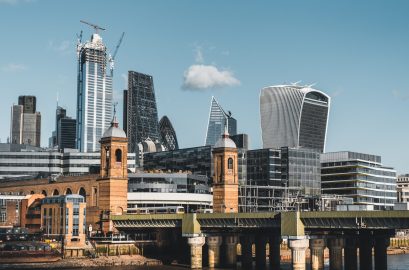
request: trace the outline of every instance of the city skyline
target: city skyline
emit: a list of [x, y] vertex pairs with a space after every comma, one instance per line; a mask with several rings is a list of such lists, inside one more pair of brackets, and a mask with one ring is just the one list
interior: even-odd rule
[[[54, 106], [48, 106], [57, 100], [57, 91], [61, 105], [68, 109], [68, 115], [75, 115], [76, 101], [76, 87], [75, 34], [84, 31], [84, 40], [89, 39], [92, 31], [78, 22], [82, 18], [108, 28], [101, 34], [111, 52], [123, 30], [127, 33], [117, 56], [114, 84], [114, 100], [122, 105], [121, 91], [126, 88], [123, 76], [130, 70], [151, 74], [154, 78], [159, 112], [158, 116], [168, 115], [178, 135], [180, 148], [202, 145], [208, 114], [208, 101], [213, 94], [224, 106], [234, 112], [239, 125], [238, 133], [249, 133], [251, 149], [262, 148], [258, 101], [259, 89], [272, 85], [300, 80], [306, 84], [317, 82], [316, 87], [329, 94], [332, 100], [328, 129], [326, 152], [347, 150], [381, 155], [385, 165], [395, 167], [399, 173], [407, 173], [409, 169], [404, 153], [409, 146], [406, 136], [409, 130], [407, 123], [409, 93], [407, 89], [408, 51], [409, 38], [404, 34], [409, 21], [405, 13], [409, 4], [402, 1], [391, 3], [378, 2], [364, 3], [345, 2], [331, 4], [319, 1], [313, 3], [277, 4], [260, 1], [259, 5], [223, 3], [216, 6], [188, 2], [176, 3], [121, 2], [138, 10], [146, 10], [126, 19], [132, 8], [114, 4], [102, 8], [98, 16], [87, 11], [97, 2], [93, 1], [85, 2], [83, 11], [76, 8], [81, 2], [21, 1], [0, 1], [0, 15], [10, 26], [3, 30], [6, 42], [0, 44], [0, 49], [7, 52], [0, 66], [0, 90], [6, 94], [1, 101], [1, 113], [6, 120], [10, 118], [10, 108], [20, 95], [37, 95], [37, 111], [42, 113], [42, 143], [44, 147], [54, 127]], [[206, 81], [199, 74], [216, 74], [217, 80]], [[5, 142], [10, 131], [6, 129], [0, 132], [0, 141]], [[120, 21], [110, 15], [122, 13]], [[27, 51], [27, 38], [34, 53]], [[250, 20], [241, 20], [248, 15]], [[207, 20], [211, 13], [213, 20]], [[215, 88], [226, 86], [223, 90]], [[293, 20], [286, 20], [289, 15]]]

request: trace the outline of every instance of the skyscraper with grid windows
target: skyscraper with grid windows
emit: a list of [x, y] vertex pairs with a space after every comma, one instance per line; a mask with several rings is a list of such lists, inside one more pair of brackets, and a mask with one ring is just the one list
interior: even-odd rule
[[107, 49], [103, 42], [101, 37], [97, 32], [91, 36], [91, 40], [77, 45], [78, 66], [77, 89], [77, 134], [76, 139], [77, 149], [82, 152], [92, 152], [99, 151], [100, 147], [99, 141], [103, 133], [110, 125], [112, 118], [112, 77], [107, 72]]

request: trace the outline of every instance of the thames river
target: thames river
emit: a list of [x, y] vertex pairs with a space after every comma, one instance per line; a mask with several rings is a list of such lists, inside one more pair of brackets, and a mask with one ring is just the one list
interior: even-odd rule
[[[400, 255], [388, 255], [388, 270], [409, 270], [409, 254], [402, 254]], [[118, 266], [114, 267], [100, 267], [97, 269], [112, 270], [177, 270], [188, 269], [187, 267], [169, 266]], [[291, 269], [290, 264], [282, 264], [281, 270], [287, 270]], [[66, 270], [93, 269], [91, 268], [60, 268]], [[328, 260], [327, 258], [326, 262], [325, 269], [329, 269]], [[250, 269], [243, 269], [239, 266], [235, 269], [246, 270]], [[32, 267], [29, 269], [39, 269], [41, 268]], [[306, 270], [310, 269], [308, 265]], [[18, 268], [7, 268], [10, 269], [16, 269]], [[254, 266], [252, 270], [256, 270]], [[3, 269], [0, 265], [0, 269]], [[23, 269], [20, 267], [17, 269]], [[27, 269], [29, 268], [24, 268]], [[208, 268], [203, 268], [206, 269]]]

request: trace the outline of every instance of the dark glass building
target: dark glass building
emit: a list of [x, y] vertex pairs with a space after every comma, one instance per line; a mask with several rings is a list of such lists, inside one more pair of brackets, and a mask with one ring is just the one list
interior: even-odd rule
[[266, 186], [281, 186], [281, 156], [280, 150], [268, 148], [264, 149], [251, 150], [247, 151], [247, 183], [245, 183], [249, 185]]
[[229, 135], [232, 136], [237, 134], [237, 123], [236, 119], [232, 117], [231, 112], [226, 113], [213, 96], [212, 98], [210, 112], [205, 145], [215, 146], [214, 145], [219, 139], [221, 135], [224, 131], [226, 124], [227, 126]]
[[361, 205], [372, 205], [375, 210], [392, 210], [395, 202], [397, 201], [396, 180], [396, 171], [392, 168], [383, 166], [381, 162], [381, 157], [373, 155], [346, 151], [344, 152], [339, 152], [325, 153], [321, 155], [321, 170], [322, 192], [328, 194], [335, 194], [353, 198], [354, 204]]
[[68, 117], [64, 117], [59, 119], [57, 129], [57, 138], [58, 148], [61, 149], [69, 148], [74, 149], [76, 148], [75, 138], [76, 136], [76, 119], [73, 119]]
[[203, 146], [199, 147], [180, 149], [172, 151], [157, 152], [151, 153], [144, 153], [143, 160], [143, 167], [145, 171], [156, 170], [176, 172], [183, 171], [188, 171], [193, 174], [204, 175], [211, 179], [212, 175], [212, 150], [211, 146]]
[[286, 147], [281, 147], [281, 174], [282, 186], [289, 187], [300, 187], [302, 195], [317, 195], [321, 194], [321, 185], [320, 152], [311, 149], [303, 148], [298, 148], [298, 149]]
[[247, 134], [236, 134], [229, 137], [235, 142], [235, 143], [238, 149], [239, 148], [246, 149], [246, 151], [249, 147], [249, 143], [248, 136]]
[[153, 80], [152, 76], [133, 71], [128, 71], [128, 87], [126, 101], [127, 101], [125, 109], [126, 113], [126, 117], [124, 118], [127, 136], [128, 138], [128, 150], [132, 153], [138, 153], [137, 145], [148, 138], [155, 142], [160, 140], [157, 109], [155, 96]]
[[18, 105], [22, 105], [23, 107], [23, 113], [30, 113], [32, 114], [36, 112], [36, 97], [34, 96], [19, 96], [18, 101]]
[[162, 144], [169, 150], [178, 150], [179, 148], [176, 133], [168, 117], [166, 115], [161, 118], [161, 119], [159, 123], [160, 136]]

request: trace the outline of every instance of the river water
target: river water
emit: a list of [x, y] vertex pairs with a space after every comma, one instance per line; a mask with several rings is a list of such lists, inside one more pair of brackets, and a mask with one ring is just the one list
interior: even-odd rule
[[[186, 270], [186, 267], [172, 266], [113, 266], [109, 267], [100, 267], [97, 269], [108, 270], [182, 270]], [[388, 255], [388, 270], [409, 270], [409, 254], [401, 254], [399, 255]], [[281, 265], [281, 270], [290, 270], [291, 268], [290, 264], [286, 263]], [[65, 270], [76, 270], [83, 269], [89, 270], [94, 268], [59, 268]], [[329, 270], [328, 261], [326, 259], [325, 266], [325, 270]], [[251, 270], [249, 269], [244, 269], [239, 267], [238, 265], [237, 269], [244, 270]], [[19, 268], [9, 267], [6, 269], [21, 269]], [[33, 267], [29, 269], [41, 269], [39, 268]], [[257, 270], [254, 266], [252, 270]], [[310, 269], [308, 265], [306, 270]], [[0, 265], [0, 269], [3, 269]], [[344, 269], [347, 270], [349, 269]]]

